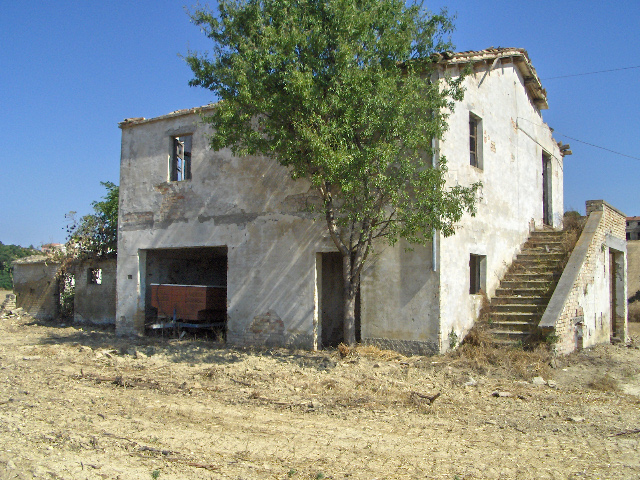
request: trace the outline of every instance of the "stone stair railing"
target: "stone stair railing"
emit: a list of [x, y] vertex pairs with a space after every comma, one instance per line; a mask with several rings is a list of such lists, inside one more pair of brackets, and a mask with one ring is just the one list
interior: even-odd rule
[[625, 238], [626, 216], [602, 200], [587, 202], [587, 222], [562, 274], [538, 326], [547, 337], [554, 336], [554, 348], [557, 353], [564, 354], [599, 343], [607, 343], [612, 340], [626, 342], [628, 336], [627, 325], [626, 236]]

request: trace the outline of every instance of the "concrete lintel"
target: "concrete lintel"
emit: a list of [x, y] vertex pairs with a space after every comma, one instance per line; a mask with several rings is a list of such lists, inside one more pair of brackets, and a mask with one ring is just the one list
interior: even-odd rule
[[618, 237], [616, 237], [610, 234], [605, 234], [605, 245], [610, 248], [619, 252], [626, 254], [627, 250], [627, 245], [626, 240]]
[[539, 328], [554, 328], [563, 311], [565, 303], [577, 279], [581, 269], [586, 259], [589, 247], [595, 235], [603, 215], [603, 211], [594, 211], [589, 216], [582, 233], [571, 255], [553, 294], [539, 324]]

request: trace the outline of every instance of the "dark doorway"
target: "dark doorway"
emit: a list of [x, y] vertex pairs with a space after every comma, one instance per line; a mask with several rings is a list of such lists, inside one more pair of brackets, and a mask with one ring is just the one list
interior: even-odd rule
[[[344, 299], [344, 287], [342, 255], [338, 252], [325, 252], [318, 255], [318, 259], [321, 264], [318, 291], [320, 311], [321, 333], [321, 347], [336, 347], [344, 341], [344, 313], [343, 309]], [[359, 290], [356, 298], [355, 317], [356, 342], [360, 341], [360, 294]]]
[[543, 208], [543, 223], [546, 225], [552, 225], [553, 223], [552, 207], [551, 203], [552, 193], [552, 168], [551, 157], [547, 154], [543, 152], [542, 159], [542, 168]]
[[611, 249], [609, 254], [610, 276], [610, 308], [611, 330], [611, 337], [617, 337], [618, 331], [617, 319], [616, 310], [617, 304], [616, 291], [617, 287], [616, 262], [615, 254]]

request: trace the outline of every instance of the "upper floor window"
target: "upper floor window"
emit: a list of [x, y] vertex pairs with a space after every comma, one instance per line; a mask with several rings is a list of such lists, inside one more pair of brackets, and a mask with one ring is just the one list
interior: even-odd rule
[[102, 269], [98, 268], [90, 268], [87, 272], [87, 278], [88, 284], [92, 284], [101, 285], [102, 283]]
[[480, 118], [470, 112], [469, 117], [469, 137], [470, 165], [482, 169], [483, 168], [482, 159], [482, 123]]
[[192, 135], [188, 134], [172, 138], [172, 152], [170, 160], [170, 181], [176, 181], [191, 180], [191, 157]]

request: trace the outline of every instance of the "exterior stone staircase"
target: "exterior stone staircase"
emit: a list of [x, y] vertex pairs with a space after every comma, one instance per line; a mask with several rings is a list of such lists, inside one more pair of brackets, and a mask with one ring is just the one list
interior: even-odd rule
[[0, 306], [0, 312], [3, 311], [11, 311], [16, 310], [16, 295], [14, 294], [7, 294], [5, 299]]
[[538, 325], [562, 272], [568, 254], [565, 239], [565, 232], [545, 230], [533, 232], [508, 270], [490, 302], [488, 320], [494, 341], [497, 345], [513, 346], [531, 344], [540, 339], [538, 333]]

